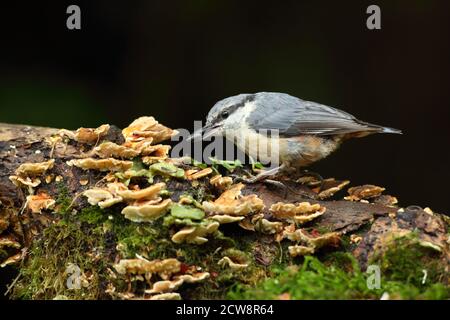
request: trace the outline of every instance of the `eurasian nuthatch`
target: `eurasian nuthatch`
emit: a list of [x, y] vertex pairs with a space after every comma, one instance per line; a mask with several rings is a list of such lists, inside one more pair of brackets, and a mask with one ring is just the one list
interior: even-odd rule
[[[355, 137], [361, 137], [375, 133], [392, 133], [401, 134], [400, 130], [385, 127], [364, 122], [343, 111], [317, 103], [303, 100], [283, 93], [262, 92], [254, 94], [241, 94], [221, 100], [214, 105], [207, 116], [206, 125], [191, 137], [195, 138], [201, 136], [205, 139], [213, 135], [221, 135], [235, 143], [241, 150], [254, 159], [266, 160], [258, 149], [249, 147], [262, 141], [269, 142], [269, 152], [272, 142], [277, 141], [279, 166], [260, 174], [254, 181], [277, 173], [281, 170], [304, 167], [327, 156], [338, 148], [343, 141]], [[276, 132], [278, 136], [277, 140], [260, 134], [267, 131]], [[245, 136], [245, 139], [235, 140], [237, 135]]]

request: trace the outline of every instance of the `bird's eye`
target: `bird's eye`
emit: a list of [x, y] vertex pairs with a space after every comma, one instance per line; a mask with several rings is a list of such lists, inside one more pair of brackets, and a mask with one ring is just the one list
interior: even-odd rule
[[225, 119], [226, 118], [229, 116], [229, 112], [225, 110], [226, 111], [222, 111], [221, 114], [221, 118]]

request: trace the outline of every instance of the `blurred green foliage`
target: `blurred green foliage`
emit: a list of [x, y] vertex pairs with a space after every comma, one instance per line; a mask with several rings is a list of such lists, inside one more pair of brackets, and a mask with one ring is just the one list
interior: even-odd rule
[[23, 80], [18, 82], [4, 83], [0, 87], [0, 122], [13, 123], [60, 128], [67, 128], [74, 129], [81, 126], [90, 127], [95, 127], [105, 122], [106, 112], [83, 88], [67, 84], [46, 83], [41, 81], [31, 81]]

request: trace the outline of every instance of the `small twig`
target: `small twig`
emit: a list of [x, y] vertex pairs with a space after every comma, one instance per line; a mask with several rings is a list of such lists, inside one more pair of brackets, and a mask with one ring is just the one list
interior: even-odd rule
[[4, 292], [4, 296], [7, 296], [11, 290], [15, 285], [16, 283], [19, 279], [21, 275], [20, 272], [15, 278], [11, 284], [7, 286], [7, 289], [5, 293]]

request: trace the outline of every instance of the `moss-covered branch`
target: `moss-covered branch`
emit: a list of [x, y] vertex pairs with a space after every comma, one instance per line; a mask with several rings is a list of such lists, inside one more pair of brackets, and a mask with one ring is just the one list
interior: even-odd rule
[[[168, 157], [169, 147], [161, 143], [174, 133], [148, 116], [139, 119], [123, 130], [107, 125], [94, 129], [64, 130], [0, 124], [0, 264], [17, 267], [19, 273], [9, 289], [9, 297], [17, 299], [140, 299], [262, 298], [267, 299], [348, 298], [379, 299], [385, 292], [392, 298], [449, 299], [449, 222], [447, 216], [417, 207], [399, 207], [395, 197], [383, 194], [384, 188], [368, 185], [347, 189], [349, 182], [326, 178], [322, 183], [310, 177], [296, 181], [290, 178], [281, 178], [286, 189], [263, 183], [244, 185], [232, 181], [235, 177], [260, 168], [216, 160], [212, 166]], [[371, 274], [364, 272], [369, 265], [380, 267], [381, 285], [370, 289], [367, 284]]]

